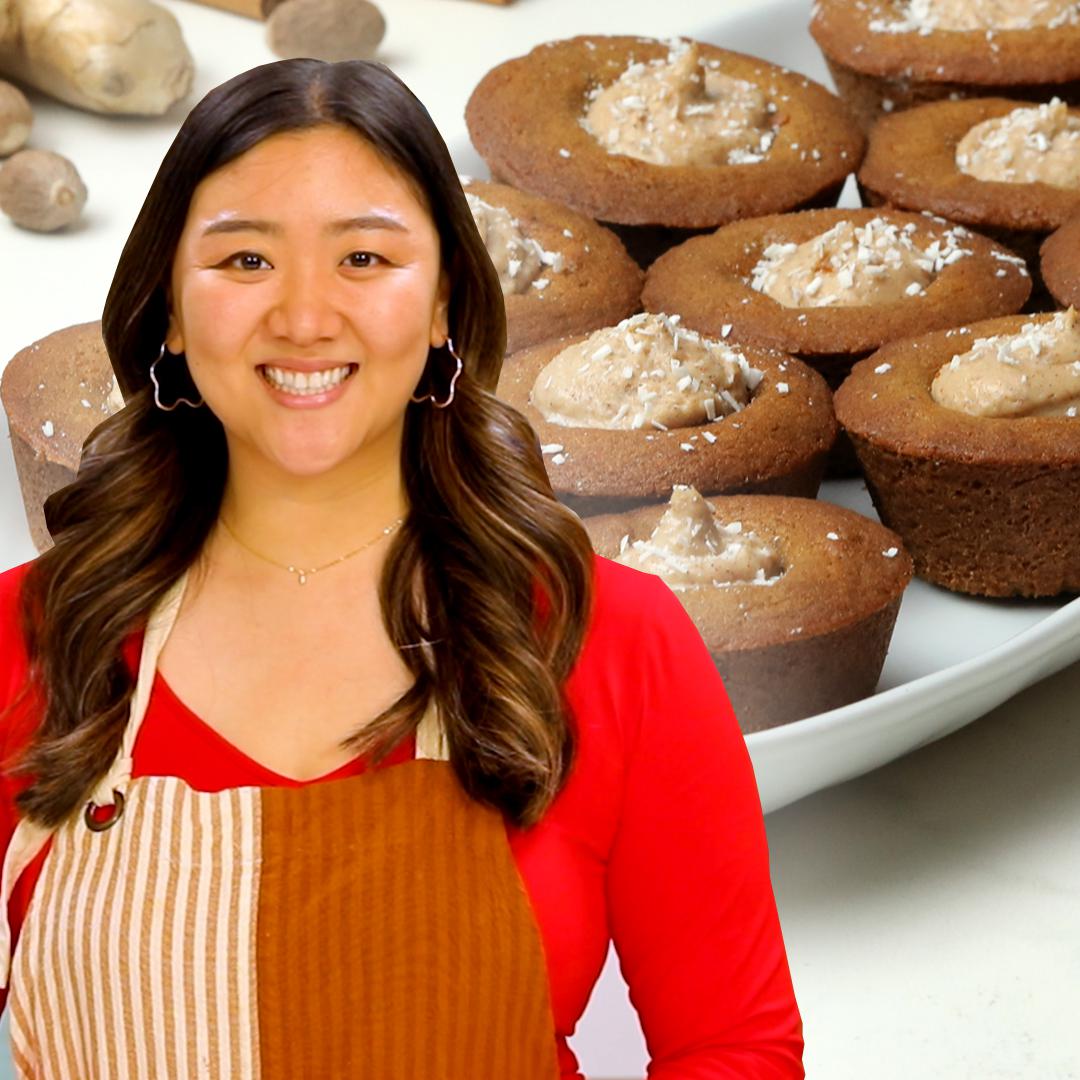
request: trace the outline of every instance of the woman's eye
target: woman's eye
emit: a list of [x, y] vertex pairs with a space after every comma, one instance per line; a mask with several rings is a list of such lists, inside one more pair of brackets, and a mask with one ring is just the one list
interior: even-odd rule
[[357, 268], [365, 268], [373, 266], [379, 261], [381, 257], [369, 251], [356, 251], [351, 253], [347, 256], [347, 260], [352, 267]]
[[262, 268], [261, 264], [266, 263], [261, 255], [253, 252], [240, 252], [233, 256], [227, 260], [227, 265], [247, 270], [257, 270]]

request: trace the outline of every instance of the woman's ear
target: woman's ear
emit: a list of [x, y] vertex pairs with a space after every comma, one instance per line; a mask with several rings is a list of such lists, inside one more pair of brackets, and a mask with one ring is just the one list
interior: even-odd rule
[[184, 353], [184, 343], [183, 334], [175, 317], [170, 313], [168, 326], [166, 332], [164, 342], [167, 349], [172, 354]]
[[433, 312], [430, 339], [432, 347], [442, 347], [446, 342], [449, 336], [449, 322], [450, 280], [446, 270], [441, 270], [440, 279]]

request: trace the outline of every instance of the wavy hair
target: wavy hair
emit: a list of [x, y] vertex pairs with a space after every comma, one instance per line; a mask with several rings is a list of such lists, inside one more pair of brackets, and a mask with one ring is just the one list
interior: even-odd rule
[[[75, 481], [45, 500], [45, 518], [55, 544], [30, 567], [21, 596], [21, 619], [35, 687], [43, 690], [44, 715], [15, 771], [31, 780], [17, 800], [23, 814], [54, 826], [84, 804], [118, 752], [135, 685], [120, 650], [126, 636], [145, 626], [151, 610], [184, 571], [194, 568], [221, 507], [228, 453], [222, 424], [207, 408], [162, 411], [154, 405], [149, 370], [167, 331], [169, 276], [191, 199], [199, 181], [273, 134], [330, 124], [352, 128], [415, 187], [435, 223], [451, 288], [448, 325], [465, 363], [451, 408], [410, 403], [404, 422], [401, 465], [410, 511], [388, 548], [378, 587], [383, 623], [415, 681], [399, 699], [341, 743], [377, 764], [415, 728], [433, 697], [444, 720], [453, 767], [466, 792], [524, 826], [536, 823], [567, 778], [575, 749], [573, 722], [563, 685], [583, 644], [592, 598], [592, 546], [578, 518], [554, 498], [535, 433], [523, 416], [494, 395], [505, 346], [505, 318], [499, 281], [476, 229], [448, 151], [425, 108], [395, 75], [380, 64], [293, 59], [258, 66], [213, 89], [189, 114], [164, 158], [123, 250], [103, 310], [103, 339], [127, 404], [88, 436]], [[446, 395], [445, 352], [431, 350], [421, 385]]]

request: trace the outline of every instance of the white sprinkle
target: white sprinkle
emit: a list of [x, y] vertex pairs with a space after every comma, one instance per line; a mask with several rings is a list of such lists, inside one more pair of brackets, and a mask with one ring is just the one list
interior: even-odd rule
[[778, 382], [776, 387], [778, 394], [786, 395], [789, 391], [789, 387], [788, 383], [784, 382]]
[[685, 451], [692, 451], [694, 448], [692, 444], [683, 442], [685, 443], [680, 443], [681, 449]]
[[831, 531], [826, 534], [828, 539], [835, 541], [839, 540], [839, 535], [835, 532]]
[[55, 429], [51, 420], [46, 420], [42, 425], [41, 429], [46, 437], [50, 438], [53, 437]]
[[560, 148], [558, 152], [561, 157], [566, 158], [571, 158], [571, 153], [569, 149], [565, 148]]
[[612, 346], [606, 344], [601, 346], [592, 354], [590, 359], [594, 361], [600, 361], [612, 354], [613, 350]]
[[885, 557], [890, 558], [895, 557], [898, 553], [899, 548], [895, 547], [891, 547], [888, 549], [883, 551], [882, 553]]
[[564, 463], [567, 459], [567, 455], [563, 453], [556, 453], [552, 458], [552, 463], [556, 465], [560, 465]]
[[732, 324], [723, 324], [721, 330], [721, 338], [727, 338], [730, 334], [732, 330], [733, 326]]
[[713, 433], [706, 431], [702, 432], [703, 436], [708, 442], [712, 443], [716, 443], [717, 437]]
[[886, 373], [891, 369], [892, 365], [889, 363], [882, 363], [874, 369], [875, 373], [880, 374]]
[[560, 453], [564, 448], [562, 444], [546, 444], [541, 446], [541, 450], [542, 454], [553, 453]]
[[550, 284], [549, 278], [539, 278], [533, 281], [532, 286], [538, 290], [542, 290]]
[[90, 408], [92, 404], [85, 398], [80, 400], [83, 407]]
[[563, 235], [568, 238], [573, 238], [573, 232], [568, 228], [564, 228], [562, 231]]

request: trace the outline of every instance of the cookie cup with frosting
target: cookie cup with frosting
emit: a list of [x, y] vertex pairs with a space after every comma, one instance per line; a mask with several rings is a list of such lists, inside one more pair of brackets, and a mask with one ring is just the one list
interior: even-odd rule
[[[471, 94], [465, 113], [471, 140], [491, 171], [492, 178], [555, 200], [613, 227], [642, 266], [679, 239], [733, 220], [805, 206], [834, 205], [848, 175], [858, 167], [866, 142], [841, 101], [821, 85], [756, 57], [685, 39], [675, 43], [630, 36], [588, 35], [546, 43], [489, 71]], [[674, 124], [686, 127], [692, 140], [711, 110], [721, 109], [730, 87], [747, 84], [757, 103], [752, 138], [729, 148], [721, 137], [702, 140], [708, 159], [664, 163], [657, 140], [630, 153], [606, 144], [612, 125], [594, 133], [587, 122], [597, 96], [614, 88], [625, 75], [679, 67], [679, 50], [688, 46], [698, 59], [690, 101], [680, 105]], [[630, 84], [613, 105], [626, 102], [621, 131], [628, 133], [647, 104]], [[731, 80], [722, 94], [708, 98], [706, 81], [711, 70]], [[668, 120], [654, 122], [642, 114], [640, 123], [667, 130]]]
[[[870, 133], [868, 152], [857, 175], [864, 204], [931, 212], [976, 229], [1024, 258], [1034, 280], [1038, 280], [1040, 245], [1047, 235], [1080, 212], [1080, 109], [1048, 104], [1039, 105], [997, 97], [935, 102], [882, 118]], [[967, 144], [976, 126], [1005, 121], [1010, 116], [1036, 116], [1040, 113], [1064, 114], [1077, 132], [1072, 138], [1071, 186], [1040, 181], [1021, 182], [981, 178], [964, 169], [971, 156]], [[1044, 136], [1041, 141], [1046, 150], [1052, 150], [1051, 141]]]
[[[646, 311], [679, 310], [687, 326], [707, 335], [727, 335], [727, 340], [789, 352], [820, 371], [834, 388], [840, 385], [853, 363], [893, 339], [1019, 311], [1031, 291], [1025, 263], [1002, 246], [940, 218], [888, 209], [822, 209], [756, 218], [730, 224], [706, 236], [692, 238], [665, 254], [648, 270], [641, 300]], [[909, 238], [932, 266], [927, 284], [912, 295], [905, 294], [883, 301], [824, 305], [808, 295], [801, 304], [789, 297], [784, 303], [754, 285], [755, 271], [772, 250], [809, 244], [849, 224], [861, 231], [877, 221]], [[858, 267], [863, 261], [857, 244], [851, 264]]]
[[[993, 338], [1020, 340], [1066, 314], [1058, 313], [996, 319], [893, 343], [858, 364], [835, 396], [837, 414], [858, 455], [873, 502], [882, 521], [904, 538], [919, 577], [953, 591], [988, 596], [1050, 596], [1080, 590], [1080, 533], [1075, 524], [1080, 500], [1080, 408], [1059, 403], [1060, 409], [1074, 408], [1073, 415], [973, 415], [938, 402], [931, 389], [943, 369], [962, 370], [964, 357], [978, 341]], [[998, 369], [972, 369], [971, 395], [975, 401], [1019, 401], [1024, 387], [1039, 380], [1011, 358]], [[1059, 373], [1080, 391], [1080, 363], [1068, 359]]]
[[[552, 421], [536, 404], [535, 394], [545, 370], [571, 349], [585, 347], [589, 334], [539, 345], [509, 357], [504, 364], [496, 393], [526, 416], [540, 440], [549, 478], [557, 497], [581, 516], [617, 511], [663, 499], [675, 484], [691, 484], [706, 494], [750, 492], [792, 494], [813, 498], [820, 485], [827, 455], [837, 433], [830, 392], [823, 379], [809, 367], [779, 352], [752, 347], [730, 350], [753, 375], [744, 407], [712, 420], [702, 418], [663, 430], [646, 421], [639, 427], [610, 428]], [[619, 409], [637, 408], [639, 391], [628, 371]], [[607, 330], [621, 337], [629, 325], [651, 318], [643, 314]], [[594, 395], [585, 387], [584, 396], [600, 396], [599, 386]]]
[[19, 351], [5, 366], [0, 384], [0, 395], [8, 420], [12, 450], [32, 541], [40, 553], [53, 545], [45, 522], [43, 505], [48, 496], [75, 480], [85, 440], [101, 422], [124, 406], [102, 337], [100, 320], [61, 329]]
[[643, 274], [614, 233], [562, 204], [501, 184], [472, 180], [463, 186], [502, 284], [506, 313], [508, 354], [549, 339], [579, 333], [614, 323], [639, 310]]
[[[865, 132], [884, 115], [932, 101], [1003, 94], [1014, 98], [1038, 101], [1057, 96], [1072, 104], [1080, 104], [1080, 12], [1070, 0], [1015, 0], [1013, 6], [1022, 17], [993, 26], [998, 6], [990, 0], [925, 0], [815, 0], [809, 30], [821, 50], [838, 91]], [[919, 16], [919, 9], [932, 10], [940, 6], [948, 9], [935, 26]], [[955, 20], [956, 13], [973, 17]], [[948, 25], [961, 25], [966, 29], [944, 28]], [[981, 7], [987, 17], [977, 17]]]
[[[841, 707], [875, 692], [905, 589], [912, 576], [912, 563], [898, 537], [875, 521], [831, 503], [794, 497], [751, 495], [704, 498], [721, 534], [731, 537], [732, 524], [738, 525], [737, 539], [753, 537], [767, 544], [775, 562], [763, 573], [716, 584], [709, 574], [698, 584], [687, 584], [686, 560], [669, 558], [677, 573], [668, 582], [696, 624], [717, 665], [743, 731], [749, 733]], [[611, 558], [633, 557], [636, 545], [647, 544], [664, 517], [676, 504], [672, 503], [642, 507], [625, 513], [587, 518], [584, 524], [599, 555]], [[651, 563], [663, 568], [664, 558]]]

